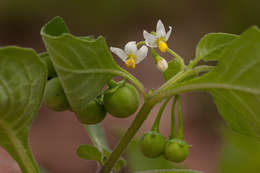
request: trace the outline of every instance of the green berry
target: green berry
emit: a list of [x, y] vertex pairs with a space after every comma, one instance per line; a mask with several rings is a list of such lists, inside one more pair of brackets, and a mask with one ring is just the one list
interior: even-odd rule
[[164, 155], [167, 160], [179, 163], [179, 162], [183, 162], [187, 157], [189, 153], [189, 145], [184, 141], [180, 139], [174, 138], [176, 139], [171, 139], [166, 142], [164, 150]]
[[[127, 83], [125, 83], [113, 92], [105, 92], [104, 97], [104, 105], [106, 109], [111, 115], [119, 118], [123, 118], [128, 117], [133, 114], [135, 113], [138, 108], [139, 104], [139, 94], [135, 88], [135, 87]], [[113, 88], [109, 90], [113, 90]]]
[[87, 104], [84, 110], [79, 113], [81, 114], [77, 114], [77, 117], [81, 123], [86, 124], [95, 124], [99, 123], [105, 118], [106, 114], [106, 112], [105, 107], [96, 101], [94, 100]]
[[155, 131], [151, 131], [145, 134], [144, 134], [141, 140], [141, 144], [140, 144], [143, 155], [149, 158], [154, 158], [158, 157], [162, 154], [163, 154], [164, 149], [165, 141], [164, 137], [159, 133]]
[[56, 77], [54, 78], [53, 78], [49, 81], [47, 83], [45, 94], [45, 102], [49, 108], [54, 110], [56, 111], [60, 111], [69, 110], [70, 108], [70, 106], [68, 102], [62, 87], [60, 82], [58, 78]]

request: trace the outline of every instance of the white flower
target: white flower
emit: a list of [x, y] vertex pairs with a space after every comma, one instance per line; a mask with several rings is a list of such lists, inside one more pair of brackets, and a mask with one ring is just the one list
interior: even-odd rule
[[162, 72], [166, 71], [168, 67], [168, 63], [167, 62], [164, 58], [160, 58], [157, 63], [156, 66], [158, 70]]
[[147, 55], [148, 49], [146, 46], [143, 46], [138, 50], [137, 46], [135, 41], [130, 41], [125, 45], [124, 50], [123, 50], [119, 48], [112, 47], [110, 48], [111, 52], [112, 52], [117, 55], [120, 59], [124, 61], [127, 67], [132, 67], [134, 70], [136, 64], [140, 63]]
[[143, 36], [144, 36], [146, 45], [153, 48], [158, 47], [161, 52], [166, 52], [168, 48], [168, 45], [166, 43], [168, 40], [170, 36], [172, 31], [172, 27], [170, 25], [169, 28], [169, 32], [168, 30], [167, 34], [164, 26], [160, 19], [157, 24], [156, 31], [156, 33], [149, 33], [145, 30], [144, 29]]

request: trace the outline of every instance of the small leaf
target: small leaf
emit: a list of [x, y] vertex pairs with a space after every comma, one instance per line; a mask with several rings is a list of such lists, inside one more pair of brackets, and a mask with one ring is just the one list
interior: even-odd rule
[[101, 163], [102, 155], [102, 154], [96, 147], [86, 144], [79, 146], [77, 150], [77, 155], [81, 158], [87, 160], [95, 160], [99, 162], [100, 163]]
[[34, 50], [15, 47], [6, 47], [0, 49], [0, 144], [18, 163], [23, 173], [38, 173], [39, 171], [36, 163], [32, 155], [28, 142], [29, 131], [33, 120], [37, 113], [43, 98], [44, 90], [46, 84], [47, 74], [46, 67]]
[[239, 37], [239, 36], [233, 34], [219, 33], [209, 33], [211, 34], [206, 34], [199, 42], [196, 49], [196, 58], [198, 58], [205, 61], [215, 61], [219, 59], [221, 57], [219, 56], [224, 48], [225, 47], [232, 43], [232, 41], [233, 41]]
[[90, 137], [92, 142], [98, 149], [98, 150], [102, 152], [105, 148], [105, 150], [109, 150], [108, 146], [107, 145], [103, 130], [100, 124], [95, 124], [97, 125], [85, 125], [85, 127], [86, 131]]
[[147, 171], [135, 172], [138, 173], [200, 173], [202, 172], [192, 170], [180, 169], [169, 169], [167, 170], [163, 169], [161, 170], [155, 170]]
[[167, 81], [172, 77], [174, 76], [179, 72], [183, 70], [183, 66], [175, 59], [174, 59], [168, 62], [168, 69], [164, 72], [163, 73], [164, 79]]
[[80, 115], [85, 113], [85, 105], [99, 95], [104, 87], [113, 76], [123, 76], [135, 83], [141, 88], [142, 88], [141, 84], [131, 75], [117, 65], [108, 49], [104, 38], [100, 37], [95, 40], [76, 37], [68, 33], [68, 29], [61, 18], [57, 17], [52, 20], [42, 28], [41, 33], [52, 62], [62, 84], [64, 91], [73, 110], [76, 114]]

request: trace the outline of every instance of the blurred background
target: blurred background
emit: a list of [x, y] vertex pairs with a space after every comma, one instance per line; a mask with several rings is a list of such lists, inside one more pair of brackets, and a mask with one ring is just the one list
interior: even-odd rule
[[[239, 34], [252, 25], [260, 25], [260, 0], [181, 0], [105, 0], [77, 0], [73, 1], [57, 0], [0, 0], [0, 46], [15, 45], [34, 48], [39, 53], [45, 51], [44, 45], [39, 33], [42, 26], [55, 16], [61, 16], [65, 20], [74, 35], [104, 35], [109, 46], [122, 47], [129, 41], [135, 40], [139, 41], [143, 39], [142, 35], [143, 29], [150, 31], [154, 30], [158, 19], [162, 20], [168, 30], [169, 25], [173, 27], [174, 31], [169, 41], [169, 46], [185, 58], [186, 63], [194, 56], [196, 44], [204, 34], [211, 32], [225, 32]], [[202, 171], [206, 173], [242, 173], [246, 172], [253, 173], [260, 173], [260, 142], [235, 134], [229, 130], [217, 112], [216, 108], [210, 96], [204, 93], [190, 93], [182, 95], [182, 105], [184, 116], [185, 139], [192, 147], [188, 158], [182, 165], [174, 165], [161, 159], [157, 160], [144, 159], [138, 148], [138, 143], [135, 139], [124, 156], [129, 160], [128, 167], [123, 169], [123, 173], [158, 168], [184, 167]], [[31, 128], [30, 143], [38, 164], [50, 173], [90, 173], [95, 172], [96, 164], [90, 161], [84, 161], [76, 156], [75, 151], [80, 144], [91, 143], [82, 126], [71, 112], [56, 113], [48, 109], [43, 105]], [[164, 82], [161, 73], [155, 67], [150, 54], [132, 73], [149, 89], [158, 87]], [[103, 124], [109, 144], [112, 148], [117, 144], [121, 135], [128, 127], [133, 117], [127, 119], [119, 120], [108, 115]], [[19, 167], [4, 150], [0, 147], [0, 173], [20, 173]], [[168, 107], [162, 120], [161, 131], [164, 136], [168, 136], [170, 127], [169, 121], [170, 115], [170, 107]], [[139, 136], [150, 129], [159, 107], [155, 107], [140, 131]], [[122, 62], [115, 56], [118, 63], [123, 66]]]

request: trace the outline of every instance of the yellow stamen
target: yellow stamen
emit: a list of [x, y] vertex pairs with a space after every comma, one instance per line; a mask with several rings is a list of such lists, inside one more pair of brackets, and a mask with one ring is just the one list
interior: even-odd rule
[[168, 47], [168, 46], [165, 41], [159, 41], [159, 43], [158, 47], [161, 52], [165, 53], [167, 51]]
[[130, 64], [130, 59], [128, 59], [128, 61], [127, 59], [125, 63], [128, 68], [129, 68]]
[[132, 69], [135, 69], [135, 59], [133, 58], [131, 58], [131, 63]]

